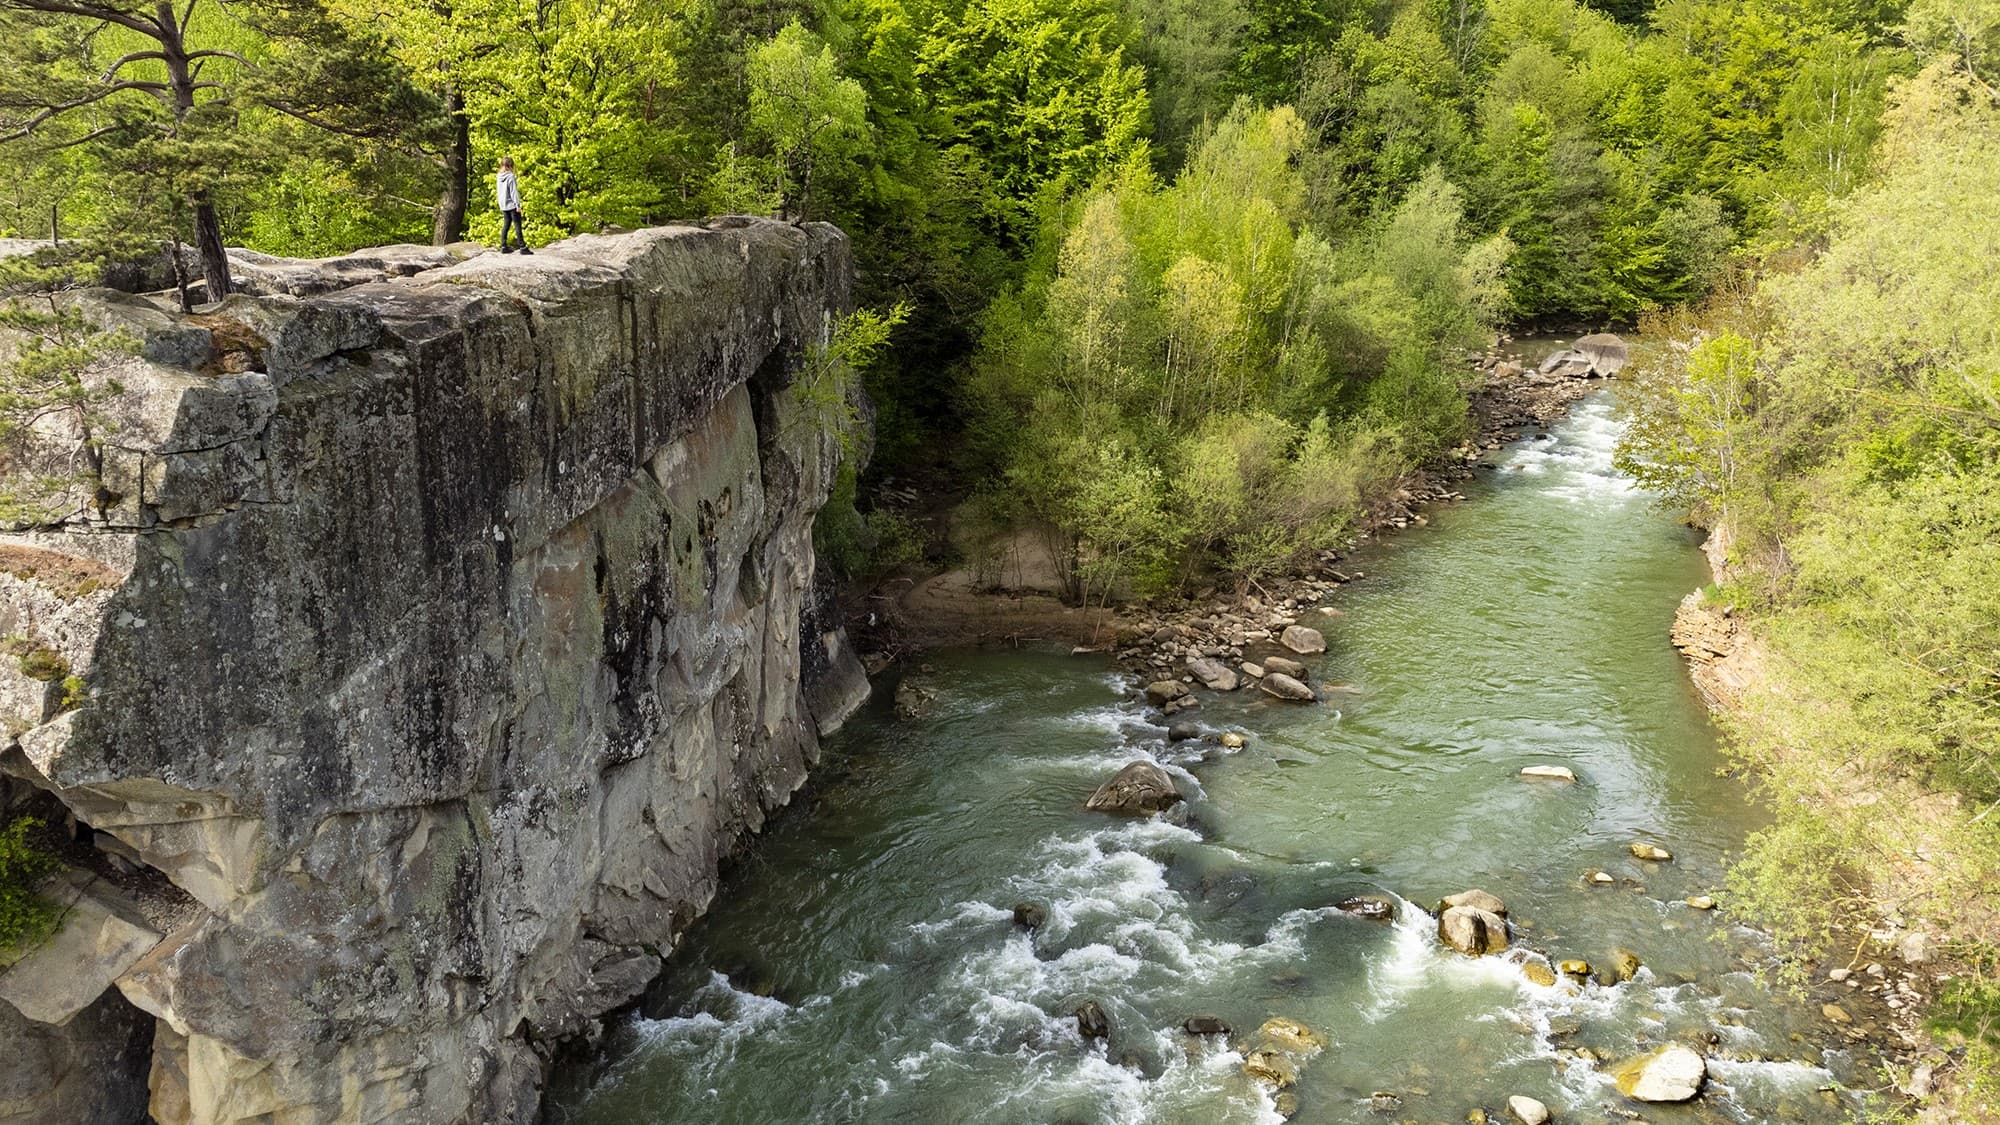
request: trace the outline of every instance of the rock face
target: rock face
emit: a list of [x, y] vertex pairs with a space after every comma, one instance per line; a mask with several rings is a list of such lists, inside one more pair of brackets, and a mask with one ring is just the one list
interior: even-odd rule
[[1142, 759], [1131, 762], [1102, 784], [1087, 801], [1086, 808], [1091, 810], [1127, 814], [1150, 814], [1165, 810], [1183, 799], [1170, 775], [1154, 762]]
[[[795, 381], [806, 350], [851, 301], [847, 240], [831, 226], [734, 221], [569, 239], [531, 258], [388, 252], [350, 270], [362, 283], [320, 290], [325, 271], [269, 267], [315, 297], [234, 295], [203, 318], [183, 319], [140, 297], [91, 297], [145, 344], [108, 374], [125, 385], [97, 507], [56, 530], [0, 536], [0, 550], [44, 552], [93, 571], [93, 581], [53, 585], [48, 568], [0, 572], [0, 627], [50, 647], [87, 686], [79, 705], [0, 666], [0, 697], [20, 735], [1, 760], [194, 898], [193, 917], [110, 975], [125, 999], [156, 1019], [136, 1066], [161, 1124], [233, 1121], [519, 1122], [535, 1118], [548, 1052], [645, 987], [664, 948], [714, 896], [718, 860], [803, 781], [819, 739], [866, 695], [860, 666], [816, 598], [811, 530], [839, 451]], [[133, 935], [108, 922], [97, 931], [120, 963]]]
[[1675, 1044], [1662, 1047], [1621, 1064], [1614, 1072], [1614, 1079], [1622, 1094], [1637, 1101], [1657, 1103], [1673, 1103], [1689, 1101], [1698, 1095], [1706, 1078], [1705, 1062], [1699, 1053], [1685, 1046]]

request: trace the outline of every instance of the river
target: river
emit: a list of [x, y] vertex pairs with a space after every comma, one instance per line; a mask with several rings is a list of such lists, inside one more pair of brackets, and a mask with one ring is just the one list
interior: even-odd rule
[[[947, 651], [925, 657], [937, 702], [919, 719], [897, 722], [881, 700], [837, 737], [807, 799], [757, 839], [639, 1012], [613, 1027], [597, 1055], [557, 1076], [549, 1117], [566, 1125], [662, 1125], [669, 1122], [1280, 1122], [1270, 1089], [1247, 1078], [1232, 1042], [1183, 1032], [1188, 1015], [1219, 1015], [1244, 1037], [1273, 1015], [1304, 1022], [1331, 1042], [1300, 1071], [1296, 1121], [1460, 1123], [1481, 1106], [1501, 1121], [1509, 1094], [1547, 1102], [1559, 1123], [1643, 1108], [1646, 1121], [1840, 1121], [1858, 1113], [1838, 1084], [1858, 1078], [1804, 1006], [1760, 982], [1768, 952], [1755, 933], [1683, 901], [1721, 886], [1725, 857], [1761, 820], [1735, 781], [1719, 776], [1715, 734], [1666, 637], [1677, 599], [1708, 579], [1696, 535], [1661, 514], [1610, 465], [1617, 426], [1608, 394], [1596, 394], [1549, 433], [1499, 450], [1466, 498], [1350, 560], [1368, 576], [1339, 593], [1318, 677], [1352, 686], [1318, 707], [1207, 693], [1200, 723], [1246, 734], [1244, 750], [1164, 742], [1126, 682], [1099, 660], [1046, 651]], [[1637, 952], [1645, 966], [1629, 984], [1539, 986], [1501, 957], [1468, 958], [1440, 946], [1422, 904], [1476, 886], [1507, 901], [1519, 947], [1605, 965], [1614, 946]], [[1604, 1063], [1674, 1039], [1698, 1043], [1711, 1062], [1708, 1092], [1689, 1106], [1637, 1106], [1618, 1095]], [[1186, 825], [1085, 813], [1082, 800], [1122, 763], [1145, 754], [1171, 764], [1190, 799]], [[1364, 892], [1395, 899], [1393, 924], [1348, 916], [1330, 905]], [[1085, 1041], [1071, 1013], [1091, 1000], [1110, 1016], [1109, 1041]], [[1013, 903], [1044, 904], [1050, 919], [1032, 934], [1012, 924]], [[1519, 778], [1531, 763], [1571, 766], [1576, 785]], [[1671, 864], [1633, 859], [1636, 840], [1670, 847]]]

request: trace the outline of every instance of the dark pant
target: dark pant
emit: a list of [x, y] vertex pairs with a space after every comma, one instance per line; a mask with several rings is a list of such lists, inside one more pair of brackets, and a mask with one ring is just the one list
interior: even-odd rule
[[510, 230], [517, 240], [520, 248], [526, 248], [527, 244], [525, 239], [522, 214], [519, 209], [503, 211], [503, 226], [501, 244], [503, 251], [509, 249], [508, 240]]

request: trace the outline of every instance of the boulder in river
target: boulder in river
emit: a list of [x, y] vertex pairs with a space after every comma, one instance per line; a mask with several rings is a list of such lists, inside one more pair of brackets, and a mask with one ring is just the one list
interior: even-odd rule
[[1312, 1055], [1327, 1046], [1324, 1037], [1297, 1021], [1282, 1017], [1274, 1017], [1259, 1027], [1257, 1034], [1262, 1046], [1272, 1049], [1284, 1050], [1303, 1055]]
[[1568, 767], [1556, 765], [1535, 765], [1521, 768], [1520, 775], [1525, 778], [1573, 782], [1577, 780], [1575, 773]]
[[896, 716], [905, 721], [916, 719], [926, 712], [935, 699], [935, 692], [907, 678], [899, 683], [895, 692], [893, 705]]
[[1223, 692], [1235, 691], [1239, 685], [1238, 675], [1214, 658], [1204, 657], [1188, 661], [1188, 671], [1208, 689]]
[[1093, 1001], [1082, 1004], [1074, 1013], [1080, 1035], [1087, 1040], [1109, 1038], [1110, 1028], [1108, 1017], [1100, 1005]]
[[1707, 1075], [1705, 1062], [1701, 1055], [1690, 1048], [1679, 1044], [1670, 1044], [1622, 1063], [1613, 1070], [1613, 1077], [1621, 1093], [1637, 1101], [1657, 1103], [1673, 1103], [1689, 1101], [1699, 1094]]
[[1289, 676], [1304, 682], [1308, 677], [1308, 670], [1303, 664], [1285, 657], [1273, 656], [1265, 659], [1263, 663], [1263, 671], [1265, 675], [1276, 673]]
[[1245, 737], [1240, 733], [1231, 731], [1223, 733], [1220, 737], [1221, 744], [1224, 748], [1232, 750], [1240, 750], [1246, 745]]
[[1087, 801], [1086, 808], [1095, 811], [1132, 814], [1150, 814], [1162, 811], [1183, 800], [1171, 776], [1156, 763], [1142, 759], [1128, 764], [1099, 787]]
[[1580, 982], [1586, 981], [1591, 972], [1591, 966], [1587, 961], [1580, 959], [1567, 959], [1559, 962], [1557, 968], [1562, 974]]
[[1633, 980], [1643, 963], [1637, 954], [1630, 950], [1622, 947], [1614, 947], [1611, 951], [1611, 974], [1614, 980], [1620, 983]]
[[1272, 671], [1260, 681], [1260, 688], [1265, 694], [1284, 700], [1302, 702], [1312, 702], [1316, 700], [1315, 694], [1310, 687], [1289, 675]]
[[1523, 975], [1532, 983], [1541, 987], [1550, 987], [1556, 983], [1557, 977], [1554, 970], [1545, 962], [1537, 961], [1530, 961], [1522, 966]]
[[1585, 359], [1590, 364], [1591, 374], [1602, 377], [1614, 375], [1629, 362], [1630, 348], [1619, 336], [1609, 333], [1599, 333], [1582, 337], [1575, 341], [1571, 350]]
[[1435, 911], [1440, 914], [1453, 907], [1471, 907], [1491, 913], [1503, 918], [1507, 918], [1508, 910], [1503, 900], [1483, 890], [1474, 889], [1447, 896], [1440, 901]]
[[1522, 1095], [1516, 1095], [1508, 1097], [1507, 1106], [1510, 1117], [1521, 1125], [1547, 1125], [1550, 1119], [1550, 1113], [1547, 1106], [1539, 1100]]
[[1259, 1049], [1247, 1053], [1242, 1069], [1248, 1076], [1281, 1090], [1296, 1085], [1299, 1071], [1298, 1061], [1290, 1054], [1281, 1050]]
[[1318, 631], [1309, 627], [1294, 624], [1284, 628], [1280, 636], [1280, 643], [1292, 651], [1301, 655], [1314, 655], [1326, 652], [1326, 645], [1323, 635]]
[[1188, 1034], [1197, 1036], [1214, 1035], [1228, 1035], [1231, 1030], [1230, 1025], [1220, 1017], [1206, 1014], [1187, 1017], [1183, 1023], [1183, 1028]]
[[1509, 945], [1507, 922], [1498, 915], [1476, 907], [1456, 906], [1445, 910], [1439, 918], [1438, 933], [1440, 940], [1447, 945], [1470, 956], [1476, 956], [1505, 951]]
[[1393, 921], [1396, 909], [1391, 901], [1383, 897], [1371, 895], [1364, 895], [1347, 898], [1335, 904], [1335, 909], [1350, 915], [1372, 921], [1386, 922]]
[[1191, 722], [1178, 722], [1171, 725], [1168, 730], [1167, 737], [1169, 743], [1193, 740], [1201, 737], [1201, 730], [1198, 724]]
[[1047, 908], [1037, 903], [1022, 902], [1014, 905], [1012, 909], [1013, 924], [1029, 930], [1034, 930], [1046, 923], [1048, 916]]
[[1145, 692], [1148, 702], [1156, 706], [1163, 707], [1188, 695], [1190, 689], [1178, 680], [1164, 679], [1146, 685]]
[[1664, 848], [1646, 843], [1634, 843], [1629, 846], [1630, 853], [1636, 858], [1655, 862], [1670, 862], [1674, 858], [1671, 852]]

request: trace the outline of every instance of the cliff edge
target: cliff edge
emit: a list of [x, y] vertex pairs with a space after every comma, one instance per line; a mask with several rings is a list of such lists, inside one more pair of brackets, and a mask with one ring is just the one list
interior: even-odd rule
[[[79, 1076], [91, 1097], [136, 1081], [160, 1123], [531, 1121], [551, 1050], [642, 990], [677, 934], [712, 898], [719, 859], [803, 781], [820, 736], [866, 697], [865, 677], [816, 597], [811, 527], [839, 452], [793, 384], [806, 352], [851, 304], [847, 239], [834, 227], [736, 219], [563, 241], [528, 257], [407, 257], [382, 268], [290, 268], [294, 283], [184, 318], [141, 296], [88, 293], [89, 309], [144, 342], [113, 374], [123, 386], [94, 509], [58, 529], [0, 536], [0, 630], [30, 659], [0, 661], [0, 699], [15, 732], [3, 758], [10, 802], [60, 800], [72, 833], [114, 862], [99, 876], [72, 871], [76, 900], [59, 935], [0, 974], [0, 1033], [93, 1062], [79, 1075], [42, 1061], [44, 1091], [7, 1075], [0, 1121], [66, 1119]], [[65, 1029], [101, 1026], [91, 1043], [60, 1043]]]

